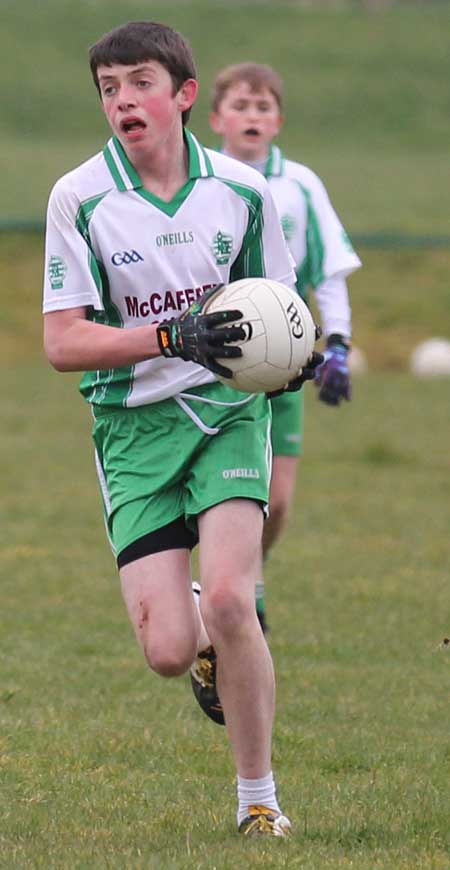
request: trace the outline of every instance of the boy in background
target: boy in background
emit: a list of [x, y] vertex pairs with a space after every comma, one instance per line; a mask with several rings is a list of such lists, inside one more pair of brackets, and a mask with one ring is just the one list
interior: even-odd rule
[[[279, 148], [273, 142], [283, 123], [283, 83], [277, 72], [269, 66], [250, 62], [225, 67], [217, 76], [213, 85], [210, 127], [222, 140], [221, 152], [258, 170], [267, 180], [277, 208], [285, 237], [295, 263], [297, 291], [304, 299], [310, 286], [314, 291], [326, 344], [324, 364], [316, 369], [315, 381], [320, 400], [334, 407], [351, 398], [351, 386], [348, 362], [351, 334], [351, 316], [346, 279], [361, 264], [318, 176], [306, 166], [286, 159]], [[294, 493], [298, 460], [302, 452], [303, 428], [303, 394], [286, 393], [272, 400], [272, 431], [273, 465], [270, 492], [270, 512], [263, 531], [263, 554], [265, 558], [280, 535], [287, 521]], [[261, 577], [256, 586], [256, 602], [258, 615], [263, 631], [267, 630], [264, 596], [264, 582]]]

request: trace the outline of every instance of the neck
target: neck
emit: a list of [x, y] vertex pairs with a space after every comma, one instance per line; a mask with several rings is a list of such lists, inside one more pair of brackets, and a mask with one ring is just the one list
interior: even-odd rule
[[181, 130], [180, 135], [169, 139], [160, 145], [158, 149], [149, 153], [144, 151], [140, 154], [137, 150], [127, 155], [138, 173], [144, 188], [164, 201], [170, 201], [177, 192], [187, 182], [189, 171], [189, 162], [188, 149]]
[[234, 154], [229, 151], [224, 147], [222, 152], [227, 156], [237, 159], [241, 162], [257, 170], [262, 174], [264, 174], [269, 156], [268, 151], [264, 156], [253, 159], [244, 158], [238, 157]]

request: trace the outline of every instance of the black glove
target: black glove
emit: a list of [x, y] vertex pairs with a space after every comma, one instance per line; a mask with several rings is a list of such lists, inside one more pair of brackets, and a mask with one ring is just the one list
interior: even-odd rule
[[205, 307], [224, 285], [218, 285], [204, 293], [199, 300], [194, 302], [179, 318], [161, 322], [157, 328], [157, 337], [161, 354], [166, 357], [179, 357], [186, 361], [193, 361], [203, 366], [221, 377], [231, 378], [233, 374], [231, 370], [218, 363], [216, 358], [236, 358], [242, 356], [242, 349], [237, 346], [228, 346], [233, 342], [245, 340], [246, 334], [242, 326], [222, 326], [242, 318], [242, 311], [232, 310], [202, 314]]
[[329, 405], [338, 406], [343, 399], [350, 401], [351, 397], [351, 383], [348, 362], [349, 346], [347, 340], [337, 333], [327, 337], [327, 348], [325, 352], [323, 365], [318, 368], [315, 374], [315, 383], [319, 390], [319, 399]]
[[300, 390], [305, 382], [309, 380], [313, 380], [315, 376], [316, 368], [324, 362], [324, 355], [314, 350], [307, 363], [300, 371], [299, 375], [294, 379], [288, 382], [286, 386], [278, 390], [270, 392], [266, 394], [269, 399], [274, 398], [287, 392], [291, 392]]

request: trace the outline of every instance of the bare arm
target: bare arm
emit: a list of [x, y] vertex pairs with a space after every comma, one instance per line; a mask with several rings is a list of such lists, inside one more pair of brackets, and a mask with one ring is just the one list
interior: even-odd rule
[[87, 371], [116, 368], [133, 364], [160, 355], [156, 332], [157, 324], [128, 329], [113, 327], [87, 321], [85, 308], [73, 308], [44, 314], [44, 346], [46, 355], [54, 368], [59, 371]]

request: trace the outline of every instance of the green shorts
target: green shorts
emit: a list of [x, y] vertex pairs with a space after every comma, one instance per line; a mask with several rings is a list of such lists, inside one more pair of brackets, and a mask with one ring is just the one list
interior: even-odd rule
[[[270, 404], [264, 395], [250, 397], [216, 382], [182, 393], [190, 399], [172, 399], [152, 404], [113, 412], [94, 408], [95, 421], [93, 436], [96, 448], [96, 464], [103, 500], [107, 529], [113, 551], [116, 555], [138, 539], [182, 517], [190, 528], [196, 530], [196, 515], [220, 502], [236, 497], [254, 499], [267, 505], [271, 468], [270, 424], [271, 420]], [[209, 401], [195, 400], [194, 394]]]
[[271, 400], [272, 410], [272, 447], [274, 456], [283, 455], [297, 456], [303, 453], [304, 407], [304, 394], [302, 389], [300, 392], [288, 392]]

